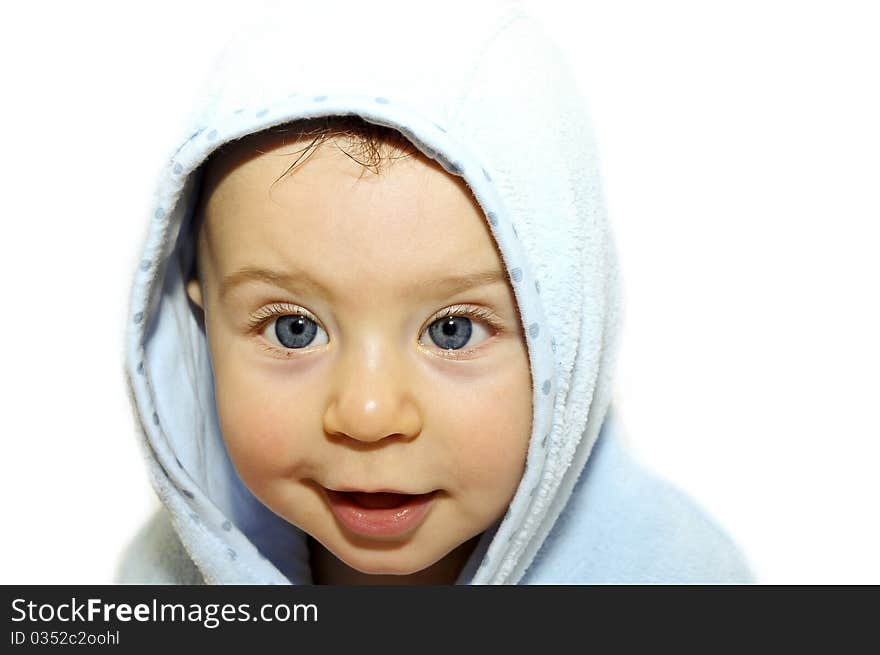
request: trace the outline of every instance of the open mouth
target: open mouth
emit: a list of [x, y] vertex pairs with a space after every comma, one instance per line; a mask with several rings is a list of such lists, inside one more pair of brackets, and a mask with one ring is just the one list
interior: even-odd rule
[[340, 492], [347, 496], [352, 502], [361, 507], [369, 509], [388, 509], [400, 507], [416, 497], [416, 495], [400, 493], [382, 492]]
[[437, 494], [437, 491], [420, 494], [411, 494], [390, 492], [337, 491], [325, 488], [325, 495], [334, 514], [347, 528], [362, 535], [385, 536], [400, 535], [413, 529], [424, 520]]

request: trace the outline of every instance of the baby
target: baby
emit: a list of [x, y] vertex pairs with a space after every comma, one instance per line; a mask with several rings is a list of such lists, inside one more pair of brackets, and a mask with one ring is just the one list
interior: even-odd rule
[[342, 118], [260, 133], [232, 144], [207, 164], [199, 210], [198, 276], [187, 283], [188, 296], [202, 309], [213, 364], [218, 415], [229, 455], [244, 484], [272, 511], [309, 534], [314, 582], [353, 583], [380, 582], [454, 583], [475, 546], [477, 537], [504, 514], [522, 475], [531, 427], [531, 385], [528, 357], [512, 288], [481, 211], [464, 182], [410, 146], [397, 132], [352, 119]]
[[614, 248], [604, 209], [595, 146], [583, 103], [559, 50], [516, 2], [469, 3], [465, 22], [452, 10], [431, 15], [431, 35], [455, 35], [439, 43], [419, 24], [384, 37], [388, 15], [409, 16], [412, 6], [354, 2], [342, 18], [321, 2], [279, 8], [228, 48], [200, 109], [163, 169], [131, 295], [125, 370], [148, 469], [162, 506], [132, 541], [120, 562], [119, 581], [161, 583], [380, 584], [499, 584], [749, 581], [752, 575], [733, 542], [692, 501], [636, 464], [624, 446], [611, 400], [619, 328], [619, 285]]

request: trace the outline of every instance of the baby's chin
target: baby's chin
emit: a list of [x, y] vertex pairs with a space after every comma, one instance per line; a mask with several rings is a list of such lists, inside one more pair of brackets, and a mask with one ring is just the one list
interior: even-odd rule
[[478, 535], [463, 542], [452, 541], [444, 544], [438, 536], [427, 531], [397, 543], [353, 543], [343, 535], [340, 539], [327, 539], [329, 547], [314, 539], [310, 539], [313, 569], [320, 579], [349, 584], [453, 584], [477, 543]]
[[417, 574], [428, 569], [438, 561], [426, 561], [420, 557], [402, 557], [389, 553], [384, 553], [382, 557], [374, 557], [369, 554], [365, 557], [359, 556], [350, 557], [345, 554], [345, 559], [337, 555], [338, 559], [351, 568], [360, 573], [373, 576], [405, 576]]
[[448, 556], [459, 544], [451, 544], [446, 548], [438, 548], [438, 544], [415, 535], [401, 543], [383, 542], [368, 544], [361, 542], [356, 544], [344, 538], [340, 542], [336, 540], [326, 549], [342, 564], [362, 574], [377, 576], [404, 576], [415, 575], [427, 570]]

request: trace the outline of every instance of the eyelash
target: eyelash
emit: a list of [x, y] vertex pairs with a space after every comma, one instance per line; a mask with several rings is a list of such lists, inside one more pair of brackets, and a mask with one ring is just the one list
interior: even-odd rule
[[[310, 312], [304, 308], [297, 305], [284, 303], [271, 303], [251, 314], [247, 325], [249, 332], [259, 334], [267, 323], [274, 318], [286, 315], [302, 315], [320, 325], [320, 321]], [[454, 305], [440, 311], [427, 322], [428, 326], [439, 320], [452, 316], [461, 316], [476, 319], [485, 323], [497, 333], [505, 332], [505, 328], [499, 319], [489, 310], [478, 307], [463, 305]], [[261, 344], [264, 349], [274, 355], [284, 358], [296, 357], [296, 350], [280, 349], [274, 346], [266, 344]], [[477, 349], [442, 351], [456, 354], [444, 354], [443, 356], [455, 359], [470, 354]]]

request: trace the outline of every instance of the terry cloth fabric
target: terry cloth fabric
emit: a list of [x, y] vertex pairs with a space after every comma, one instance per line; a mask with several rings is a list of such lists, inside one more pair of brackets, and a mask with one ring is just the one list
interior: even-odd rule
[[[135, 538], [120, 563], [120, 582], [311, 584], [306, 534], [265, 508], [240, 481], [227, 455], [216, 414], [211, 363], [205, 332], [190, 307], [184, 286], [194, 251], [188, 227], [200, 188], [200, 166], [219, 145], [270, 127], [303, 118], [347, 114], [397, 129], [450, 174], [463, 177], [478, 201], [507, 268], [525, 332], [533, 384], [533, 425], [524, 475], [504, 517], [485, 532], [458, 580], [460, 584], [624, 582], [750, 581], [748, 568], [730, 539], [684, 496], [637, 466], [625, 450], [611, 405], [613, 369], [619, 331], [619, 281], [615, 254], [602, 197], [596, 150], [584, 104], [561, 53], [537, 22], [515, 2], [471, 2], [463, 12], [445, 9], [432, 14], [429, 33], [413, 20], [412, 30], [385, 31], [388, 12], [406, 15], [412, 5], [382, 2], [347, 4], [344, 16], [320, 2], [279, 9], [231, 42], [160, 176], [143, 253], [132, 284], [125, 371], [151, 481], [164, 507]], [[335, 56], [320, 56], [330, 46]]]

